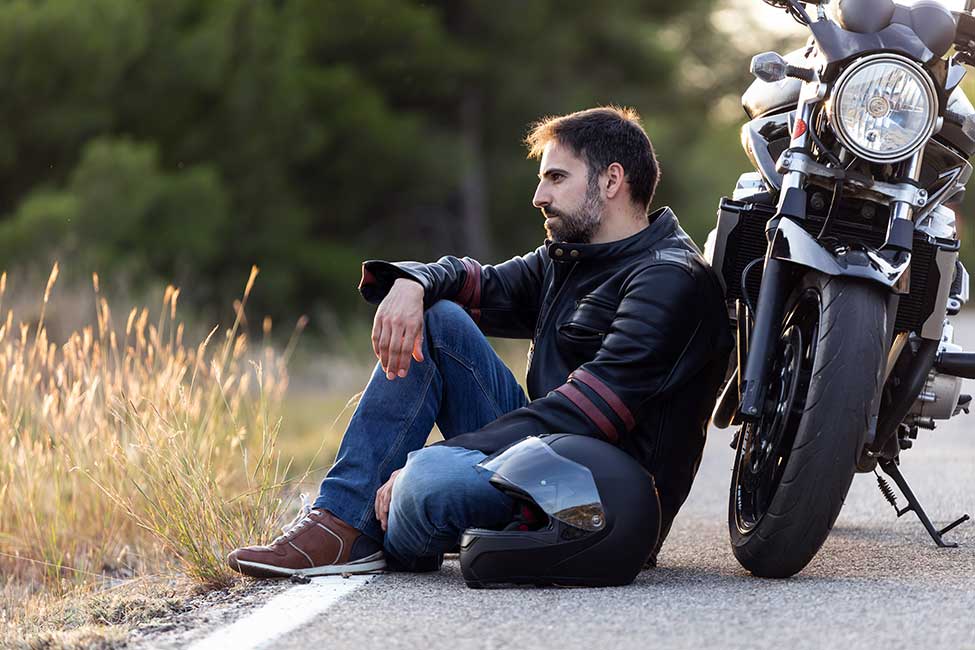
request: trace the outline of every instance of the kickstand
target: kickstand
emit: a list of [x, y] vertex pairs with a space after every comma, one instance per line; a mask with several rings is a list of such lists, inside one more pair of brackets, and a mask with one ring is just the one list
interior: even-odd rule
[[889, 487], [885, 491], [883, 479], [878, 476], [882, 491], [895, 509], [899, 517], [910, 511], [914, 512], [938, 547], [956, 548], [959, 544], [944, 542], [943, 535], [971, 518], [966, 514], [939, 530], [935, 528], [910, 488], [895, 462], [888, 461], [879, 463], [879, 467], [894, 480], [909, 503], [905, 508], [898, 508]]

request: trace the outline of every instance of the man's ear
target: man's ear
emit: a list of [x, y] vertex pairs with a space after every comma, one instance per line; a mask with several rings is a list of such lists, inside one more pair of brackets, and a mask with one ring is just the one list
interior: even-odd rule
[[603, 175], [603, 185], [607, 199], [613, 199], [622, 189], [625, 182], [625, 171], [621, 164], [614, 162], [608, 166]]

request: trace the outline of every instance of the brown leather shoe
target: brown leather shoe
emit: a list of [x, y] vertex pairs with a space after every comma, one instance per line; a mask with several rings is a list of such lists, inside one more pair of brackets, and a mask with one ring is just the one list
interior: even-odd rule
[[350, 573], [363, 573], [384, 569], [386, 562], [379, 544], [326, 510], [309, 510], [300, 514], [285, 532], [266, 546], [254, 546], [236, 549], [228, 555], [228, 565], [234, 570], [246, 575], [259, 578], [284, 577], [299, 573], [310, 576]]

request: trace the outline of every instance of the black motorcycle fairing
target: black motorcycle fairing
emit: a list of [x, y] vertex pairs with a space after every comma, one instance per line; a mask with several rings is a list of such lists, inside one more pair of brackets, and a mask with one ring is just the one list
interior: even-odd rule
[[967, 70], [965, 65], [952, 58], [946, 62], [946, 74], [945, 91], [950, 94], [958, 87], [966, 75]]
[[[909, 7], [901, 7], [909, 17], [910, 25], [921, 40], [939, 59], [947, 53], [953, 46], [957, 30], [956, 21], [950, 10], [939, 0], [919, 0]], [[894, 21], [906, 21], [895, 12]]]
[[857, 33], [872, 33], [882, 30], [890, 24], [896, 9], [895, 3], [891, 0], [836, 0], [830, 7], [832, 11], [833, 19], [845, 30]]
[[941, 56], [928, 48], [911, 26], [909, 13], [906, 24], [897, 20], [904, 15], [900, 11], [895, 11], [894, 21], [880, 32], [862, 34], [844, 30], [834, 22], [825, 20], [812, 22], [809, 27], [813, 34], [821, 57], [827, 64], [827, 79], [833, 75], [829, 72], [840, 68], [841, 64], [852, 58], [875, 52], [890, 52], [902, 54], [927, 65]]
[[799, 225], [787, 218], [782, 218], [779, 223], [771, 245], [771, 257], [817, 270], [827, 275], [860, 278], [876, 282], [888, 288], [893, 288], [910, 265], [900, 264], [884, 270], [867, 253], [866, 249], [845, 249], [837, 253], [829, 251], [814, 237], [808, 233]]

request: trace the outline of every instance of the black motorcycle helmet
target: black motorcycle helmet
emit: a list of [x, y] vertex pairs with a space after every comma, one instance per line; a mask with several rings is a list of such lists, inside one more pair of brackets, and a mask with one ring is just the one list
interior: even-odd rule
[[468, 586], [476, 589], [492, 583], [587, 586], [614, 586], [630, 584], [646, 563], [657, 543], [660, 527], [660, 505], [653, 477], [625, 452], [596, 438], [564, 433], [527, 438], [483, 460], [477, 467], [491, 473], [490, 483], [515, 499], [519, 515], [502, 530], [471, 528], [464, 532], [460, 546], [461, 570]]

